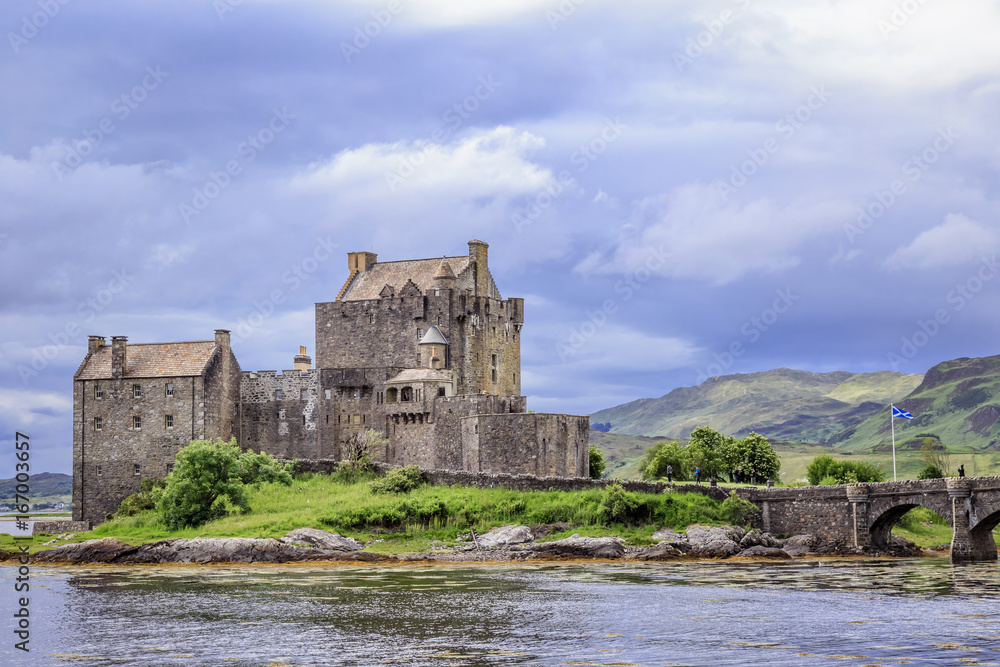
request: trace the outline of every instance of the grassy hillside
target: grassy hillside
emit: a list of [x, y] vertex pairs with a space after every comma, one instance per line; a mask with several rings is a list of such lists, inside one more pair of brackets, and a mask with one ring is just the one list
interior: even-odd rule
[[[982, 358], [962, 358], [942, 363], [929, 370], [920, 385], [896, 404], [914, 415], [914, 420], [895, 419], [897, 443], [915, 438], [919, 435], [935, 435], [947, 448], [1000, 449], [1000, 355]], [[854, 427], [849, 427], [832, 441], [839, 447], [852, 450], [873, 448], [882, 452], [891, 441], [891, 431], [888, 408], [883, 406], [881, 410]]]
[[[28, 485], [30, 490], [28, 496], [32, 503], [41, 502], [71, 502], [72, 490], [72, 476], [60, 473], [40, 473], [30, 475]], [[17, 481], [13, 479], [2, 479], [0, 483], [0, 504], [6, 504], [13, 503], [15, 499]]]
[[600, 411], [590, 417], [593, 423], [611, 422], [611, 432], [629, 435], [662, 435], [670, 437], [686, 437], [696, 426], [707, 425], [726, 433], [740, 435], [755, 431], [771, 438], [825, 443], [846, 428], [863, 423], [887, 402], [903, 398], [921, 383], [923, 375], [886, 372], [855, 374], [844, 371], [817, 373], [782, 368], [764, 372], [713, 377], [696, 387], [678, 388], [657, 399], [642, 399]]
[[590, 444], [600, 449], [606, 461], [605, 477], [625, 479], [639, 479], [639, 464], [643, 454], [649, 447], [668, 438], [660, 437], [632, 436], [616, 433], [602, 433], [591, 429], [590, 434]]

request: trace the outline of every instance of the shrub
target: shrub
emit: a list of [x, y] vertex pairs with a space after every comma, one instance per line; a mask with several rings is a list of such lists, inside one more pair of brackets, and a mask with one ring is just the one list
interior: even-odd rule
[[590, 446], [589, 453], [589, 476], [593, 479], [600, 479], [603, 475], [606, 465], [603, 455], [600, 450], [593, 446]]
[[157, 479], [148, 478], [141, 480], [140, 491], [127, 497], [121, 504], [118, 509], [111, 517], [118, 518], [132, 516], [141, 512], [155, 509], [166, 485], [166, 479]]
[[157, 503], [157, 508], [169, 530], [174, 530], [189, 526], [198, 526], [208, 521], [226, 515], [228, 503], [243, 512], [250, 510], [244, 486], [262, 481], [271, 481], [291, 485], [291, 478], [286, 465], [263, 453], [241, 452], [233, 438], [230, 442], [202, 440], [194, 441], [177, 453], [173, 471], [167, 476], [165, 487]]
[[395, 493], [393, 494], [406, 493], [417, 488], [425, 482], [423, 473], [417, 465], [409, 465], [404, 467], [389, 470], [384, 477], [375, 480], [369, 483], [369, 488], [373, 493], [382, 494]]
[[628, 524], [634, 521], [640, 507], [639, 501], [635, 494], [625, 490], [620, 484], [616, 483], [606, 488], [598, 508], [598, 516], [604, 523], [615, 523]]
[[939, 466], [931, 464], [926, 466], [918, 473], [917, 478], [919, 480], [944, 478], [945, 475]]
[[745, 523], [748, 518], [759, 511], [758, 507], [752, 503], [738, 496], [735, 491], [731, 491], [729, 497], [724, 500], [721, 507], [723, 517], [735, 525], [739, 525]]
[[849, 461], [837, 460], [826, 454], [815, 457], [807, 468], [806, 472], [809, 483], [815, 485], [831, 483], [827, 481], [832, 479], [834, 484], [841, 484], [863, 482], [879, 482], [885, 480], [885, 473], [876, 465], [862, 461]]

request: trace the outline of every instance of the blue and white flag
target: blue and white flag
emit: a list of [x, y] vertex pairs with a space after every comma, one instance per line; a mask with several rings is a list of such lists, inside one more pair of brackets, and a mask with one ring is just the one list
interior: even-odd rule
[[913, 415], [906, 411], [896, 407], [892, 405], [892, 417], [901, 417], [905, 419], [913, 419]]

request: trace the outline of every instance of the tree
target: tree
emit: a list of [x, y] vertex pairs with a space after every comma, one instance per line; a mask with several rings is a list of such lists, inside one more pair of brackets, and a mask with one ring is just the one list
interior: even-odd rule
[[759, 479], [777, 479], [780, 468], [780, 460], [767, 439], [756, 433], [752, 433], [742, 439], [733, 443], [731, 461], [734, 465], [729, 469], [736, 471], [743, 478], [749, 478], [751, 472]]
[[245, 489], [246, 485], [268, 480], [291, 485], [291, 476], [286, 465], [263, 453], [241, 452], [234, 438], [228, 442], [204, 440], [193, 441], [177, 453], [173, 470], [166, 479], [166, 485], [157, 503], [157, 507], [168, 529], [174, 530], [189, 526], [197, 526], [226, 514], [226, 502], [245, 512], [250, 509]]
[[838, 484], [861, 482], [879, 482], [885, 480], [885, 473], [876, 465], [862, 461], [854, 462], [834, 459], [831, 455], [824, 454], [814, 458], [807, 468], [806, 472], [809, 483], [816, 486], [825, 480], [832, 480]]
[[606, 465], [602, 452], [597, 448], [593, 446], [590, 446], [589, 453], [589, 476], [593, 479], [600, 479], [603, 475]]
[[693, 470], [687, 450], [676, 441], [662, 441], [647, 449], [640, 464], [639, 471], [643, 479], [650, 480], [662, 479], [667, 476], [666, 470], [668, 465], [672, 467], [674, 479], [682, 481], [689, 480]]
[[718, 477], [732, 460], [732, 449], [736, 440], [704, 425], [692, 431], [687, 448], [692, 464], [701, 469], [702, 477]]
[[383, 438], [381, 433], [373, 429], [369, 429], [362, 433], [354, 433], [347, 441], [344, 453], [344, 459], [353, 463], [361, 468], [371, 468], [374, 460], [382, 454], [384, 446], [388, 441]]

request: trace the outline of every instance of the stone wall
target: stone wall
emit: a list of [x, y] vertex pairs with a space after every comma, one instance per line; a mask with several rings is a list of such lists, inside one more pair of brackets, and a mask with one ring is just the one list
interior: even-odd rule
[[91, 521], [52, 520], [46, 521], [39, 521], [37, 520], [33, 522], [32, 531], [32, 535], [48, 534], [49, 535], [56, 535], [64, 533], [77, 533], [86, 532], [92, 529]]
[[242, 447], [256, 452], [263, 451], [274, 456], [293, 458], [312, 458], [318, 456], [317, 423], [320, 395], [317, 371], [286, 370], [279, 374], [275, 371], [243, 372], [241, 380], [241, 414], [239, 438]]
[[471, 471], [520, 473], [546, 477], [589, 477], [589, 417], [536, 413], [516, 414], [483, 414], [462, 418], [463, 469]]

